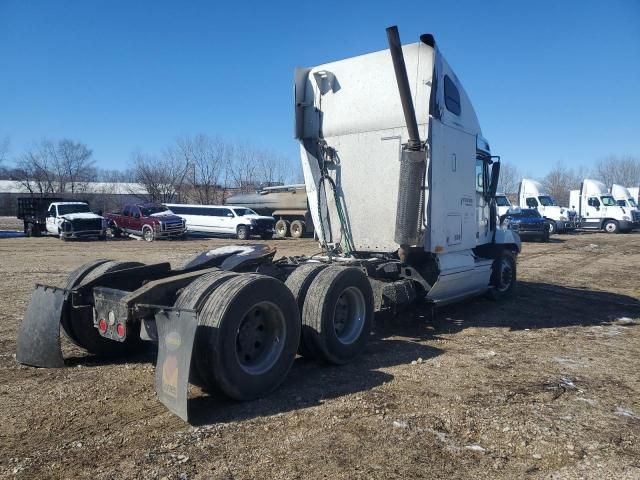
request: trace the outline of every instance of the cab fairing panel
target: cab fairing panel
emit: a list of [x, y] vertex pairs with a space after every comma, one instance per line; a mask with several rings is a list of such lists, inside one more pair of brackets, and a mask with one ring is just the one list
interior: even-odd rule
[[[301, 155], [311, 213], [315, 226], [319, 225], [317, 188], [320, 175], [318, 141], [324, 141], [337, 152], [338, 164], [330, 167], [329, 174], [336, 183], [340, 200], [344, 208], [354, 248], [360, 251], [392, 252], [398, 248], [394, 235], [397, 203], [401, 145], [407, 142], [408, 136], [390, 54], [387, 50], [296, 71], [295, 87], [296, 105], [296, 136], [301, 140]], [[476, 216], [475, 165], [477, 136], [481, 133], [475, 112], [467, 95], [447, 63], [437, 50], [423, 43], [402, 46], [421, 138], [425, 140], [429, 134], [443, 135], [432, 151], [427, 163], [434, 162], [429, 178], [435, 187], [430, 193], [426, 184], [424, 223], [426, 229], [418, 244], [436, 253], [469, 249], [491, 240], [488, 230], [488, 219]], [[454, 81], [460, 95], [461, 115], [457, 116], [445, 109], [444, 88], [444, 74]], [[337, 212], [322, 199], [321, 209], [328, 209], [324, 225], [328, 243], [338, 243], [340, 239]], [[432, 105], [434, 118], [430, 119], [429, 105], [434, 72], [435, 57], [437, 94]], [[456, 167], [452, 175], [450, 170], [451, 154], [455, 156]], [[451, 234], [462, 230], [461, 238], [452, 240]], [[321, 228], [315, 228], [320, 240], [324, 240]], [[460, 219], [460, 225], [453, 225], [451, 218]], [[482, 235], [476, 235], [479, 222], [482, 228]], [[429, 122], [438, 124], [435, 133]]]

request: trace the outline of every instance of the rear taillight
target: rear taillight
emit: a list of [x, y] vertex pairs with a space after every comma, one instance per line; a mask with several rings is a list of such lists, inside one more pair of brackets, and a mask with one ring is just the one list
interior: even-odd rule
[[126, 331], [124, 324], [120, 323], [117, 324], [116, 330], [118, 337], [122, 338], [125, 337]]
[[101, 318], [98, 323], [98, 328], [100, 332], [104, 334], [107, 331], [108, 325], [105, 319]]

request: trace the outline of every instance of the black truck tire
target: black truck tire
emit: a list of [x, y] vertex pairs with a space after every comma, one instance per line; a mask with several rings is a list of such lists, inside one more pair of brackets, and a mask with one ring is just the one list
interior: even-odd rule
[[286, 220], [282, 219], [279, 219], [275, 224], [275, 231], [278, 238], [284, 238], [288, 236], [289, 235], [290, 227], [290, 222]]
[[[322, 263], [309, 263], [300, 266], [293, 271], [287, 279], [285, 284], [290, 290], [294, 296], [301, 316], [303, 311], [304, 304], [309, 287], [318, 274], [328, 266]], [[309, 358], [318, 358], [319, 354], [314, 348], [313, 344], [307, 345], [303, 336], [301, 336], [298, 351], [302, 356]]]
[[620, 233], [618, 222], [614, 220], [608, 220], [604, 222], [603, 226], [603, 230], [607, 233], [615, 234]]
[[487, 295], [490, 299], [498, 301], [505, 299], [513, 294], [516, 286], [517, 278], [517, 266], [515, 254], [509, 250], [502, 250], [494, 260], [492, 267], [492, 271], [490, 281], [491, 288], [488, 290]]
[[249, 239], [250, 236], [249, 227], [248, 227], [244, 225], [241, 225], [237, 227], [237, 239], [241, 240], [245, 240]]
[[306, 231], [306, 226], [304, 221], [298, 220], [293, 220], [295, 221], [291, 222], [290, 229], [291, 237], [297, 239], [301, 238], [305, 235]]
[[[73, 309], [68, 304], [63, 310], [61, 322], [65, 332], [72, 342], [91, 353], [100, 356], [114, 356], [135, 353], [143, 349], [144, 344], [139, 336], [139, 324], [133, 331], [130, 327], [124, 342], [114, 341], [101, 336], [93, 322], [93, 308]], [[83, 284], [92, 281], [104, 274], [124, 269], [144, 265], [139, 262], [124, 262], [99, 260], [85, 265], [72, 273], [69, 277], [66, 286], [67, 290]]]
[[[183, 289], [176, 301], [174, 305], [175, 308], [188, 309], [193, 310], [199, 313], [203, 304], [210, 295], [214, 294], [215, 290], [228, 280], [238, 275], [237, 273], [222, 270], [218, 270], [199, 277]], [[190, 374], [191, 382], [211, 390], [216, 390], [216, 385], [208, 380], [209, 374], [207, 373], [206, 360], [207, 338], [205, 325], [204, 328], [196, 330], [196, 334], [192, 357], [192, 365]]]
[[312, 345], [313, 351], [320, 355], [320, 359], [335, 364], [345, 364], [362, 351], [369, 337], [374, 313], [373, 291], [370, 282], [363, 271], [354, 267], [330, 266], [319, 272], [309, 287], [303, 307], [302, 322], [302, 335], [305, 345]]
[[202, 333], [207, 347], [199, 352], [208, 371], [204, 378], [209, 383], [215, 382], [216, 386], [228, 396], [237, 400], [251, 400], [268, 394], [282, 383], [294, 361], [300, 337], [300, 321], [296, 302], [288, 288], [280, 281], [274, 278], [257, 274], [242, 274], [225, 282], [207, 299], [200, 312]]

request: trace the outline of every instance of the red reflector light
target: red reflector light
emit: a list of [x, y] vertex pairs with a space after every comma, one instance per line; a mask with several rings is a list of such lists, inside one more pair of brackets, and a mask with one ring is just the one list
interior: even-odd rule
[[107, 323], [105, 319], [100, 319], [98, 324], [98, 328], [101, 333], [105, 333], [106, 332], [108, 327]]
[[126, 332], [125, 327], [123, 324], [119, 323], [116, 328], [117, 334], [121, 338], [125, 336]]

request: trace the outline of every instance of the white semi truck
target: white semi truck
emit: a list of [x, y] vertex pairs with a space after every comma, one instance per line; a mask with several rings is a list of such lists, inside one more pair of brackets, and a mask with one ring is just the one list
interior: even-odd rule
[[618, 184], [613, 184], [610, 192], [618, 205], [632, 212], [632, 219], [634, 223], [640, 223], [640, 210], [637, 203], [637, 193], [634, 198], [631, 187], [630, 189]]
[[498, 228], [495, 197], [500, 165], [483, 136], [470, 100], [430, 34], [421, 36], [420, 42], [402, 47], [395, 26], [387, 30], [390, 49], [295, 71], [295, 136], [299, 140], [307, 196], [314, 226], [324, 252], [311, 258], [302, 256], [274, 259], [275, 249], [264, 245], [227, 246], [201, 254], [180, 267], [99, 260], [79, 268], [69, 277], [65, 288], [37, 286], [19, 332], [17, 360], [24, 364], [49, 367], [64, 365], [58, 335], [60, 325], [72, 341], [95, 354], [127, 354], [136, 351], [142, 340], [157, 341], [156, 391], [160, 400], [172, 411], [187, 420], [187, 387], [190, 380], [241, 401], [267, 395], [283, 381], [297, 354], [340, 365], [362, 351], [370, 333], [374, 312], [421, 299], [435, 306], [484, 293], [497, 300], [512, 294], [516, 281], [516, 259], [521, 247], [519, 236], [510, 230]]
[[570, 190], [570, 204], [577, 213], [580, 228], [591, 230], [602, 230], [608, 233], [626, 233], [639, 225], [634, 220], [634, 216], [630, 208], [620, 206], [609, 192], [603, 182], [591, 179], [584, 179], [579, 190]]
[[500, 217], [507, 214], [512, 207], [512, 205], [508, 197], [504, 194], [498, 193], [495, 197], [498, 215]]
[[535, 208], [549, 222], [549, 233], [564, 233], [576, 229], [576, 214], [569, 208], [558, 206], [555, 201], [546, 190], [541, 183], [535, 180], [524, 178], [520, 183], [518, 195], [520, 208]]

